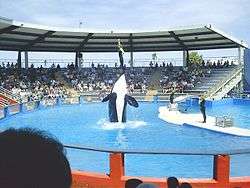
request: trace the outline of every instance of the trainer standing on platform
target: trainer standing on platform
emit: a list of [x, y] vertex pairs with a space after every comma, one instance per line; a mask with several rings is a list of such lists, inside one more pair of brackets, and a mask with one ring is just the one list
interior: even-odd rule
[[206, 123], [206, 114], [205, 110], [206, 110], [205, 104], [206, 100], [205, 102], [205, 98], [206, 97], [202, 96], [200, 98], [200, 110], [202, 114], [203, 118], [203, 123]]
[[173, 104], [174, 102], [174, 91], [172, 91], [170, 95], [170, 104]]

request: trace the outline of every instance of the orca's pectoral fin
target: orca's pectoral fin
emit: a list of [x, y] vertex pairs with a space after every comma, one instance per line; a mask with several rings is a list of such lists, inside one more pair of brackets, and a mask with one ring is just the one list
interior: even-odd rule
[[127, 95], [126, 94], [126, 99], [129, 105], [130, 105], [137, 108], [139, 105], [135, 98], [131, 96]]
[[107, 95], [107, 96], [102, 99], [102, 102], [107, 102], [110, 98], [110, 94]]
[[109, 94], [101, 100], [103, 101], [101, 102], [106, 102], [110, 100], [112, 98], [116, 98], [116, 93], [111, 93]]

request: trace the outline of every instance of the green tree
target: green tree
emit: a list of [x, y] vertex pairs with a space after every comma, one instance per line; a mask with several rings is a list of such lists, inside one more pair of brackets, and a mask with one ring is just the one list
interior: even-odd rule
[[203, 60], [202, 55], [201, 55], [197, 52], [191, 52], [189, 55], [189, 61], [192, 65], [193, 63], [200, 64], [200, 66]]

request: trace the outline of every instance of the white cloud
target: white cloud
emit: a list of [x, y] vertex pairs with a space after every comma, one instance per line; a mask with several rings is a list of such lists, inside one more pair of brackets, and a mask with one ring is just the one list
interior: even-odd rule
[[143, 0], [134, 1], [130, 0], [119, 0], [121, 1], [111, 0], [102, 1], [94, 0], [90, 1], [78, 0], [65, 1], [61, 0], [56, 1], [50, 0], [45, 0], [41, 1], [35, 0], [14, 0], [10, 1], [0, 0], [0, 11], [4, 16], [24, 21], [38, 22], [41, 24], [45, 24], [63, 26], [76, 26], [80, 19], [87, 25], [101, 27], [113, 26], [124, 29], [133, 27], [144, 28], [161, 27], [181, 25], [187, 25], [201, 23], [215, 23], [220, 25], [223, 27], [232, 25], [250, 16], [250, 12], [248, 11], [250, 7], [248, 0], [209, 0], [205, 1], [195, 0], [188, 0], [184, 1], [180, 0], [176, 1], [164, 0]]
[[208, 0], [204, 1], [198, 0], [178, 0], [174, 1], [170, 0], [114, 0], [107, 0], [103, 1], [97, 0], [42, 0], [14, 0], [8, 1], [4, 0], [0, 0], [0, 16], [11, 18], [15, 20], [53, 26], [72, 27], [78, 27], [80, 21], [83, 22], [83, 27], [107, 30], [157, 30], [177, 26], [213, 23], [221, 29], [239, 38], [245, 39], [250, 44], [250, 37], [248, 33], [250, 29], [250, 5], [249, 0]]

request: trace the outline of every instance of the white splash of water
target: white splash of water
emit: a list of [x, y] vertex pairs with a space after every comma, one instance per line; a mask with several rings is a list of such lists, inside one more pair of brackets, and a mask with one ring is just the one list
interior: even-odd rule
[[127, 137], [124, 135], [122, 131], [124, 131], [122, 129], [118, 131], [118, 134], [116, 138], [116, 145], [121, 146], [125, 146], [128, 141]]
[[124, 129], [134, 129], [144, 126], [148, 125], [147, 124], [147, 122], [141, 121], [128, 121], [125, 123], [117, 122], [113, 123], [115, 122], [110, 122], [106, 119], [102, 119], [97, 122], [97, 124], [102, 128], [100, 129], [107, 130]]

